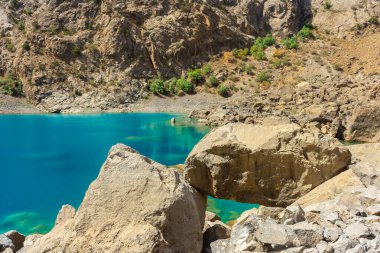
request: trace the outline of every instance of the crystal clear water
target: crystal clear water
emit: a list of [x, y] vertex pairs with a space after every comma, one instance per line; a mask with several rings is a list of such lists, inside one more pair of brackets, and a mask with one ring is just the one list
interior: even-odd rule
[[[89, 185], [97, 176], [111, 146], [117, 143], [123, 143], [130, 146], [146, 156], [166, 165], [175, 165], [183, 162], [193, 147], [210, 129], [187, 121], [179, 114], [159, 114], [117, 114], [83, 115], [10, 115], [0, 116], [0, 233], [15, 229], [25, 234], [36, 233], [47, 233], [53, 225], [58, 211], [63, 204], [72, 204], [75, 208], [79, 206]], [[219, 214], [224, 221], [236, 219], [242, 211], [256, 206], [209, 198], [208, 209]], [[175, 127], [171, 125], [169, 120], [173, 117], [181, 119]]]

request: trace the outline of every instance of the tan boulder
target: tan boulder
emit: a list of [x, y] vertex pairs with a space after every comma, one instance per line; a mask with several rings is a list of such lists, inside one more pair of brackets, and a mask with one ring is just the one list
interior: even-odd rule
[[130, 148], [119, 144], [112, 148], [106, 161], [102, 168], [98, 177], [90, 186], [81, 205], [75, 215], [71, 217], [75, 210], [68, 206], [63, 208], [52, 231], [21, 251], [24, 253], [47, 252], [166, 252], [200, 252], [202, 248], [202, 232], [205, 216], [205, 197], [192, 188], [175, 170], [164, 166], [142, 156]]
[[334, 199], [340, 194], [350, 187], [362, 187], [363, 185], [358, 176], [350, 169], [345, 171], [329, 180], [318, 186], [308, 193], [296, 201], [295, 204], [298, 204], [304, 207], [323, 202]]
[[348, 170], [347, 170], [320, 185], [307, 194], [296, 201], [295, 203], [299, 204], [304, 207], [331, 200], [342, 194], [347, 189], [351, 187], [356, 187], [375, 186], [380, 187], [380, 143], [370, 143], [366, 144], [362, 144], [347, 146], [351, 153], [355, 163], [350, 165]]
[[286, 206], [307, 193], [312, 189], [346, 169], [351, 157], [350, 152], [335, 139], [327, 136], [303, 132], [300, 126], [292, 123], [285, 123], [275, 124], [271, 122], [270, 124], [264, 123], [262, 125], [230, 124], [213, 130], [193, 149], [186, 161], [185, 178], [196, 188], [208, 194], [218, 198], [237, 200], [243, 202], [257, 203], [269, 206]]

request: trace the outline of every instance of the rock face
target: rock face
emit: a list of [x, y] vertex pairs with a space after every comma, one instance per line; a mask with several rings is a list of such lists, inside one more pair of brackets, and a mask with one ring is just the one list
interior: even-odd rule
[[58, 217], [56, 225], [50, 233], [44, 236], [31, 245], [22, 249], [22, 253], [49, 252], [76, 252], [191, 252], [200, 252], [202, 248], [202, 230], [205, 217], [205, 198], [184, 181], [180, 175], [173, 169], [168, 168], [140, 155], [135, 151], [123, 145], [117, 145], [112, 148], [106, 161], [97, 179], [91, 184], [81, 205], [74, 217], [72, 208], [67, 206], [62, 209]]
[[[144, 96], [144, 88], [148, 79], [159, 74], [165, 77], [171, 77], [214, 54], [243, 45], [251, 43], [255, 36], [278, 32], [284, 35], [297, 32], [306, 20], [311, 17], [311, 7], [300, 0], [284, 1], [250, 1], [187, 1], [171, 0], [165, 1], [135, 0], [126, 2], [121, 0], [91, 1], [40, 1], [28, 0], [18, 2], [12, 6], [5, 1], [0, 2], [0, 33], [9, 40], [0, 44], [0, 74], [14, 71], [23, 82], [26, 96], [36, 102], [41, 109], [51, 112], [71, 112], [77, 110], [89, 110], [124, 109], [129, 104]], [[31, 46], [28, 50], [22, 49], [25, 41]]]
[[[190, 67], [207, 61], [210, 55], [216, 56], [226, 50], [242, 47], [250, 47], [255, 37], [272, 33], [281, 37], [297, 33], [305, 23], [312, 23], [321, 30], [326, 30], [330, 33], [344, 36], [348, 31], [368, 25], [370, 18], [379, 16], [380, 8], [377, 1], [355, 0], [328, 0], [332, 7], [326, 8], [323, 0], [264, 0], [236, 0], [230, 1], [208, 0], [171, 0], [161, 1], [139, 0], [124, 1], [120, 0], [90, 1], [82, 0], [74, 1], [41, 1], [33, 0], [15, 1], [11, 4], [5, 0], [0, 2], [0, 34], [3, 38], [0, 42], [0, 76], [12, 72], [22, 81], [24, 94], [43, 111], [58, 112], [126, 111], [129, 105], [146, 96], [147, 80], [158, 75], [167, 78], [178, 76]], [[289, 101], [293, 95], [288, 93], [282, 98]], [[338, 102], [335, 97], [328, 102]], [[330, 87], [332, 82], [328, 81], [326, 86]], [[339, 103], [338, 108], [347, 103]], [[273, 103], [279, 104], [276, 98]]]
[[331, 137], [303, 132], [300, 126], [292, 123], [278, 123], [268, 122], [261, 125], [231, 124], [215, 129], [204, 138], [193, 150], [187, 159], [185, 175], [190, 184], [196, 188], [214, 197], [273, 206], [285, 206], [291, 203], [325, 181], [338, 174], [348, 166], [351, 155], [347, 149], [341, 146], [337, 140]]
[[[314, 15], [313, 22], [315, 25], [320, 26], [340, 36], [344, 36], [346, 32], [355, 28], [358, 24], [360, 25], [366, 23], [372, 17], [376, 17], [380, 15], [380, 6], [378, 1], [354, 0], [333, 0], [329, 1], [317, 0], [312, 0], [311, 3], [313, 7], [314, 11]], [[335, 22], [326, 22], [326, 20], [331, 20], [332, 17]]]

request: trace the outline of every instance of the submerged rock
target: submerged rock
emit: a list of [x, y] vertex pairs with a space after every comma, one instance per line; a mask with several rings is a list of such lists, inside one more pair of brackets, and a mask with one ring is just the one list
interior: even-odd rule
[[49, 252], [76, 252], [189, 252], [200, 252], [202, 248], [202, 229], [204, 224], [206, 203], [205, 197], [192, 188], [175, 170], [166, 167], [138, 154], [135, 150], [120, 144], [112, 148], [106, 161], [102, 168], [98, 177], [90, 186], [82, 203], [75, 215], [75, 210], [68, 206], [64, 207], [60, 213], [55, 226], [51, 232], [39, 239], [33, 244], [22, 249], [22, 253]]
[[190, 184], [201, 191], [218, 198], [237, 200], [243, 202], [257, 203], [270, 206], [286, 206], [307, 193], [312, 189], [346, 169], [350, 161], [351, 155], [347, 148], [343, 147], [336, 138], [304, 132], [299, 125], [291, 123], [275, 123], [271, 122], [260, 125], [231, 124], [215, 129], [204, 138], [192, 151], [186, 161], [185, 175]]

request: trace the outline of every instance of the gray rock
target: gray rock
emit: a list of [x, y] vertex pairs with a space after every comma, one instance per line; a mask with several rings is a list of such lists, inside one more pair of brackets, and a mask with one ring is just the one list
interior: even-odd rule
[[366, 212], [370, 215], [373, 215], [380, 216], [380, 204], [376, 204], [372, 205], [366, 208]]
[[206, 222], [205, 227], [207, 227], [203, 234], [203, 247], [202, 252], [205, 253], [212, 253], [211, 249], [210, 244], [215, 241], [230, 238], [231, 233], [231, 229], [226, 225], [220, 221], [217, 220], [213, 222], [207, 221]]
[[229, 251], [227, 251], [229, 244], [229, 240], [227, 239], [223, 239], [225, 240], [219, 240], [212, 242], [210, 246], [211, 250], [212, 253], [224, 253]]
[[279, 218], [281, 222], [281, 223], [285, 223], [289, 225], [304, 221], [305, 221], [305, 213], [303, 209], [298, 205], [296, 204], [297, 205], [293, 205], [286, 207], [286, 209], [284, 211], [279, 214]]
[[285, 225], [279, 224], [271, 220], [266, 220], [268, 221], [263, 222], [258, 229], [255, 234], [256, 239], [260, 242], [264, 243], [265, 244], [271, 244], [289, 247], [294, 246], [299, 246], [294, 244], [297, 237], [295, 233], [290, 227]]
[[319, 253], [333, 253], [334, 250], [333, 247], [326, 242], [324, 241], [322, 241], [316, 245], [316, 249], [317, 249]]
[[272, 207], [260, 206], [258, 209], [257, 215], [262, 218], [266, 218], [277, 219], [279, 215], [284, 209], [285, 208], [277, 207]]
[[305, 253], [319, 253], [317, 249], [315, 248], [308, 248], [310, 249], [306, 249], [302, 252]]
[[323, 240], [323, 228], [319, 226], [314, 224], [310, 224], [306, 222], [301, 222], [294, 225], [289, 226], [294, 232], [296, 234], [297, 238], [297, 242], [299, 246], [311, 247], [315, 247], [319, 242]]
[[360, 245], [356, 245], [355, 247], [346, 251], [346, 253], [364, 253], [367, 251], [363, 248], [364, 247]]
[[334, 253], [343, 253], [347, 252], [347, 250], [351, 249], [354, 245], [353, 241], [347, 236], [346, 235], [342, 235], [336, 242], [332, 244], [332, 246], [334, 249]]
[[0, 252], [5, 250], [5, 249], [9, 248], [13, 250], [15, 249], [15, 245], [13, 244], [12, 240], [5, 235], [0, 235]]
[[338, 227], [326, 227], [324, 230], [323, 235], [324, 239], [328, 242], [336, 242], [342, 234], [342, 230]]
[[351, 240], [356, 240], [360, 238], [367, 238], [374, 234], [372, 233], [370, 228], [361, 223], [356, 222], [348, 225], [347, 226], [343, 231]]
[[338, 221], [341, 220], [339, 216], [338, 212], [325, 212], [321, 213], [321, 218], [334, 224]]

